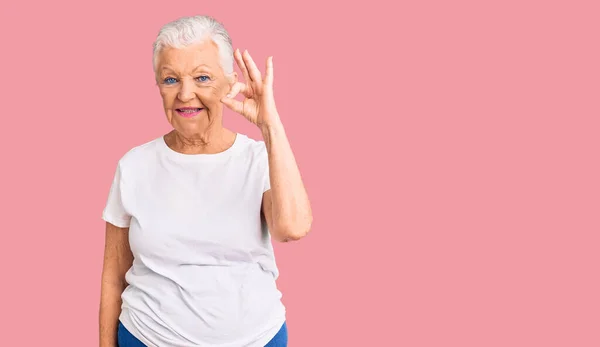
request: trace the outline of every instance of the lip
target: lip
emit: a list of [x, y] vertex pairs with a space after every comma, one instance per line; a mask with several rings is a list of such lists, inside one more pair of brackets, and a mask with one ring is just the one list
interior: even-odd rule
[[204, 108], [196, 107], [182, 107], [180, 108], [176, 108], [175, 111], [179, 116], [186, 118], [191, 118], [198, 115]]

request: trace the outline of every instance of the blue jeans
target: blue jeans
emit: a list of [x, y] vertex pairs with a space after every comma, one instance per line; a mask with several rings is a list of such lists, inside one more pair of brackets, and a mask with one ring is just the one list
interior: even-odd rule
[[[147, 347], [127, 330], [119, 320], [118, 329], [118, 347]], [[279, 331], [273, 339], [269, 341], [265, 347], [287, 347], [288, 338], [286, 321], [284, 323]]]

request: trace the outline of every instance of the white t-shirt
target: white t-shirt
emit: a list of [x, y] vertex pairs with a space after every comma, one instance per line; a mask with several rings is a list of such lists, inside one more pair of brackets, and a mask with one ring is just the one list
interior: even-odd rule
[[278, 273], [270, 237], [261, 209], [263, 193], [270, 188], [267, 151], [263, 141], [257, 141], [238, 133], [234, 145], [222, 153], [193, 155], [176, 152], [167, 146], [162, 136], [130, 150], [119, 160], [107, 203], [102, 216], [104, 220], [120, 227], [129, 227], [129, 241], [134, 258], [133, 265], [126, 274], [127, 287], [122, 295], [123, 304], [120, 320], [127, 329], [147, 346], [156, 347], [218, 346], [223, 347], [263, 347], [274, 337], [284, 323], [286, 314], [276, 282]]

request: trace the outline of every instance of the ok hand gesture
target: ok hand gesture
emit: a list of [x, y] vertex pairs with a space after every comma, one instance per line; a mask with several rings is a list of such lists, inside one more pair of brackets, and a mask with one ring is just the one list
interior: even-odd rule
[[[273, 66], [272, 57], [268, 57], [266, 63], [266, 70], [264, 78], [246, 49], [242, 54], [237, 48], [234, 53], [234, 57], [238, 66], [243, 73], [246, 83], [236, 82], [227, 96], [221, 100], [227, 107], [240, 114], [248, 120], [262, 129], [270, 125], [274, 122], [278, 121], [278, 115], [273, 94]], [[238, 93], [242, 93], [245, 97], [244, 101], [239, 101], [234, 99]]]

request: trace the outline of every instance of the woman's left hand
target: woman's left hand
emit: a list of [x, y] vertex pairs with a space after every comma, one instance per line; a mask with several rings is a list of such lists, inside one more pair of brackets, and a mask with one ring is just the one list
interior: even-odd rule
[[[261, 129], [279, 121], [273, 93], [273, 66], [272, 57], [267, 57], [265, 77], [263, 78], [260, 71], [246, 49], [242, 54], [237, 48], [234, 53], [234, 57], [237, 63], [244, 76], [246, 83], [236, 82], [227, 96], [221, 100], [229, 108], [243, 116]], [[242, 93], [245, 97], [244, 101], [239, 101], [234, 99], [238, 93]]]

